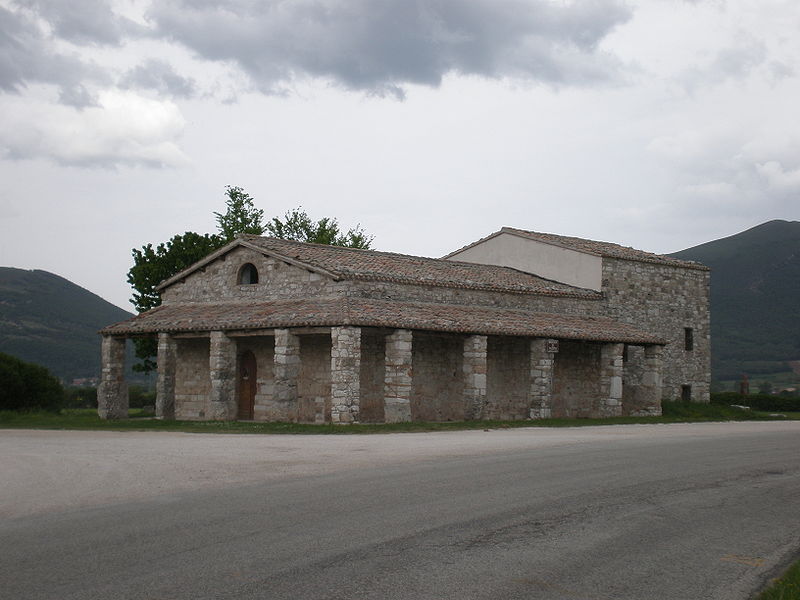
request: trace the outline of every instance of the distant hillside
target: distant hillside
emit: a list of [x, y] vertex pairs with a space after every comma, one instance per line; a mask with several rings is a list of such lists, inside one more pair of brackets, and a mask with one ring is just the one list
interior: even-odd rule
[[61, 277], [45, 271], [0, 267], [0, 351], [46, 367], [54, 374], [70, 383], [74, 378], [97, 377], [100, 372], [100, 337], [96, 332], [106, 325], [126, 319], [134, 315]]
[[738, 379], [746, 372], [750, 376], [789, 370], [788, 361], [800, 360], [800, 222], [775, 220], [763, 224], [738, 234], [703, 244], [671, 255], [678, 258], [698, 261], [712, 268], [711, 282], [712, 360], [715, 380]]

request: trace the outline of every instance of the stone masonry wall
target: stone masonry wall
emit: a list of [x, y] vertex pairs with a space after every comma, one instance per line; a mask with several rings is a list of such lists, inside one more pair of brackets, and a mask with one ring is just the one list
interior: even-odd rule
[[413, 421], [461, 421], [465, 419], [463, 363], [464, 336], [457, 335], [437, 334], [415, 331], [413, 341], [413, 374], [411, 400], [411, 415]]
[[488, 336], [488, 349], [487, 400], [483, 415], [484, 419], [513, 420], [529, 419], [530, 405], [530, 338]]
[[298, 382], [300, 377], [300, 341], [298, 336], [293, 334], [289, 329], [275, 329], [274, 366], [274, 394], [272, 402], [266, 407], [265, 417], [271, 421], [296, 421], [297, 415]]
[[369, 423], [384, 422], [384, 395], [386, 336], [382, 333], [362, 327], [361, 340], [360, 405], [360, 421]]
[[125, 367], [125, 352], [126, 342], [124, 338], [119, 338], [104, 336], [101, 343], [102, 369], [101, 380], [98, 390], [98, 414], [101, 419], [122, 419], [128, 417], [129, 405], [129, 389], [124, 377]]
[[530, 419], [546, 419], [552, 417], [552, 399], [554, 364], [555, 353], [548, 348], [549, 340], [538, 338], [529, 341], [530, 363]]
[[[239, 247], [230, 252], [221, 259], [214, 261], [205, 267], [189, 275], [184, 282], [176, 283], [161, 291], [162, 303], [166, 304], [178, 302], [202, 302], [238, 300], [267, 300], [329, 295], [342, 288], [344, 284], [335, 282], [331, 279], [314, 272], [266, 256], [248, 248]], [[238, 278], [240, 268], [247, 263], [251, 263], [257, 268], [259, 278], [258, 283], [239, 285]]]
[[557, 418], [562, 417], [581, 418], [598, 416], [598, 402], [600, 395], [600, 344], [561, 340], [559, 351], [555, 355], [553, 378], [552, 417]]
[[411, 421], [412, 417], [411, 401], [412, 395], [412, 383], [414, 334], [411, 330], [398, 329], [389, 334], [385, 339], [384, 419], [388, 423]]
[[331, 331], [330, 376], [330, 420], [334, 423], [343, 424], [359, 422], [360, 418], [361, 343], [361, 327], [333, 327]]
[[[603, 287], [606, 298], [604, 304], [607, 315], [665, 338], [668, 342], [664, 350], [663, 399], [681, 398], [681, 385], [692, 385], [692, 401], [708, 402], [710, 389], [710, 331], [709, 294], [710, 272], [701, 270], [678, 268], [670, 266], [605, 258], [603, 270]], [[684, 350], [684, 328], [693, 329], [694, 350]]]
[[176, 339], [177, 360], [175, 378], [175, 417], [180, 420], [202, 420], [208, 418], [207, 411], [208, 396], [210, 391], [209, 362], [209, 338], [198, 338], [196, 339]]
[[599, 400], [596, 416], [605, 417], [620, 416], [622, 412], [624, 360], [624, 344], [618, 343], [607, 343], [601, 345], [600, 354], [600, 387]]
[[487, 357], [488, 337], [483, 335], [471, 335], [464, 338], [463, 357], [462, 363], [463, 383], [464, 419], [471, 420], [482, 418], [487, 398]]
[[353, 281], [344, 283], [347, 287], [338, 288], [351, 296], [402, 301], [432, 302], [446, 304], [473, 305], [506, 308], [515, 308], [562, 314], [578, 315], [585, 314], [599, 314], [603, 309], [602, 299], [589, 299], [526, 294], [429, 286], [418, 286], [389, 282]]
[[300, 375], [298, 383], [298, 398], [297, 403], [298, 421], [308, 423], [320, 423], [329, 422], [330, 418], [331, 396], [331, 339], [329, 335], [304, 335], [298, 336], [300, 340]]

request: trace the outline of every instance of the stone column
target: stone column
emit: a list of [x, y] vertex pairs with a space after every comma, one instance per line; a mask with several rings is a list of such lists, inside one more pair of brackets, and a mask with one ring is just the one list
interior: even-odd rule
[[235, 393], [236, 387], [236, 346], [235, 341], [231, 339], [222, 331], [211, 331], [210, 336], [210, 378], [209, 417], [213, 420], [234, 420], [237, 414], [236, 397]]
[[548, 339], [537, 338], [531, 340], [530, 347], [530, 419], [545, 419], [552, 417], [552, 390], [554, 359], [555, 353], [548, 351]]
[[601, 345], [600, 370], [600, 395], [598, 409], [599, 417], [622, 416], [623, 380], [623, 360], [624, 344], [618, 343], [611, 343]]
[[124, 378], [125, 356], [125, 338], [103, 336], [101, 350], [102, 372], [97, 394], [98, 404], [98, 414], [101, 419], [122, 419], [128, 417], [129, 403], [128, 386]]
[[384, 410], [385, 422], [389, 423], [411, 421], [412, 359], [412, 331], [399, 329], [386, 337], [385, 361]]
[[361, 329], [357, 327], [332, 327], [331, 332], [331, 423], [354, 423], [359, 421], [360, 399], [361, 343]]
[[481, 419], [486, 401], [487, 379], [487, 335], [473, 335], [467, 337], [464, 341], [463, 366], [464, 380], [465, 419], [470, 420]]
[[300, 374], [300, 342], [298, 336], [291, 333], [289, 329], [275, 329], [274, 376], [274, 392], [275, 408], [272, 418], [279, 421], [293, 421], [297, 419], [298, 399], [298, 381]]
[[156, 390], [156, 402], [155, 411], [158, 418], [171, 420], [175, 418], [175, 383], [177, 359], [177, 344], [174, 338], [168, 333], [158, 333], [158, 353], [157, 357], [158, 375]]
[[639, 401], [637, 410], [635, 414], [638, 416], [645, 416], [649, 415], [660, 416], [662, 413], [661, 406], [662, 392], [663, 346], [645, 346], [645, 362], [640, 389], [638, 396]]

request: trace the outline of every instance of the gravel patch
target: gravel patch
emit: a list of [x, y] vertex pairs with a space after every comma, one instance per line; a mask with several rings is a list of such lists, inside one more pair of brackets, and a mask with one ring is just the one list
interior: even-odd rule
[[625, 439], [638, 440], [762, 433], [800, 430], [800, 422], [741, 422], [689, 424], [623, 425], [576, 428], [524, 428], [443, 432], [360, 435], [298, 435], [196, 434], [161, 432], [128, 432], [0, 430], [0, 517], [10, 518], [152, 498], [159, 495], [333, 473], [342, 470], [497, 453]]

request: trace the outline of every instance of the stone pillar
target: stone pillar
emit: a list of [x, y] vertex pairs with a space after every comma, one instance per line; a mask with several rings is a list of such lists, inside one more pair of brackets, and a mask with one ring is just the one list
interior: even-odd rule
[[640, 389], [638, 408], [635, 414], [637, 416], [645, 416], [649, 415], [660, 416], [662, 413], [661, 406], [662, 392], [663, 346], [645, 346], [645, 362]]
[[464, 340], [463, 364], [464, 383], [465, 417], [469, 421], [483, 418], [483, 410], [486, 403], [487, 377], [487, 335], [471, 335]]
[[156, 402], [155, 411], [158, 418], [171, 420], [175, 418], [175, 382], [177, 359], [177, 344], [174, 338], [168, 333], [158, 333], [158, 353], [157, 357], [158, 375], [156, 390]]
[[530, 341], [530, 419], [545, 419], [552, 417], [552, 390], [554, 359], [555, 353], [548, 351], [548, 339], [535, 338]]
[[623, 380], [623, 372], [624, 368], [623, 361], [624, 344], [618, 343], [609, 343], [601, 345], [600, 370], [600, 395], [598, 409], [599, 417], [622, 416]]
[[293, 421], [297, 419], [298, 399], [298, 381], [300, 374], [300, 342], [298, 336], [291, 333], [289, 329], [275, 329], [274, 376], [274, 390], [275, 410], [273, 416], [276, 421]]
[[102, 372], [97, 394], [98, 404], [98, 414], [101, 419], [122, 419], [128, 417], [129, 403], [128, 386], [124, 378], [125, 356], [125, 338], [120, 338], [108, 336], [103, 336], [101, 350]]
[[412, 330], [398, 329], [386, 337], [385, 359], [384, 406], [385, 422], [389, 423], [411, 421], [412, 357]]
[[354, 423], [359, 421], [360, 401], [361, 343], [361, 329], [357, 327], [332, 327], [331, 332], [331, 423]]
[[210, 354], [209, 358], [210, 378], [209, 417], [213, 420], [234, 420], [237, 414], [236, 397], [235, 391], [236, 387], [236, 346], [235, 341], [229, 338], [223, 331], [211, 331], [210, 336]]

